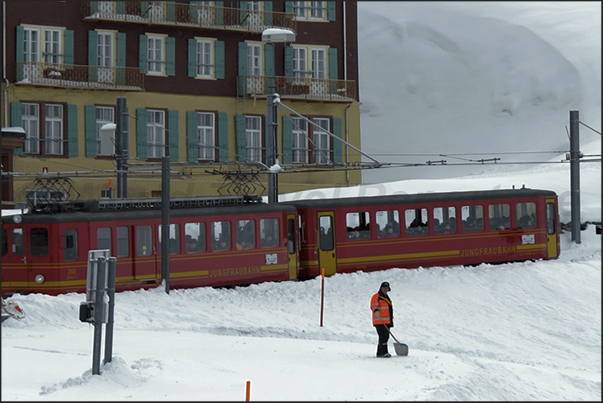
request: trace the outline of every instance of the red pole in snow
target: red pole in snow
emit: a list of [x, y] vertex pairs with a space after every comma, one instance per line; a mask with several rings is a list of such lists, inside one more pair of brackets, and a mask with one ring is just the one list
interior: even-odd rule
[[322, 275], [321, 284], [321, 304], [320, 321], [320, 325], [322, 328], [323, 324], [323, 320], [324, 300], [324, 284], [325, 274], [325, 270], [323, 267], [321, 270], [321, 277]]

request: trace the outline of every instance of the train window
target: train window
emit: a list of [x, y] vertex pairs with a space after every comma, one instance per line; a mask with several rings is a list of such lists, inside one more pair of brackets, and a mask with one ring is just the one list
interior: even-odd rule
[[[278, 246], [280, 237], [279, 234], [279, 218], [272, 218], [270, 219], [260, 219], [260, 243], [262, 248], [267, 247], [271, 247]], [[292, 225], [295, 225], [294, 221]]]
[[547, 230], [547, 235], [551, 235], [555, 234], [556, 230], [556, 223], [555, 204], [553, 203], [547, 203], [546, 208]]
[[320, 232], [319, 233], [319, 239], [320, 249], [324, 251], [329, 251], [334, 249], [333, 232], [333, 220], [331, 216], [320, 216], [319, 221]]
[[112, 250], [112, 246], [111, 248], [112, 243], [111, 238], [111, 228], [98, 228], [97, 233], [97, 243], [98, 249], [107, 249], [110, 251], [109, 255], [113, 257]]
[[405, 222], [409, 223], [406, 229], [407, 235], [412, 236], [420, 236], [429, 234], [428, 223], [428, 212], [426, 208], [417, 208], [415, 209], [407, 209], [405, 212]]
[[476, 232], [484, 230], [483, 215], [483, 207], [480, 205], [472, 205], [468, 206], [462, 206], [461, 210], [462, 226], [463, 232]]
[[449, 207], [445, 208], [441, 207], [433, 208], [434, 226], [434, 230], [436, 234], [449, 234], [456, 233], [456, 211], [455, 207]]
[[214, 251], [231, 250], [231, 240], [230, 221], [221, 221], [217, 222], [212, 222], [212, 250]]
[[250, 249], [255, 248], [256, 241], [255, 238], [255, 220], [238, 220], [236, 224], [237, 231], [236, 232], [236, 247], [238, 250], [245, 249]]
[[352, 213], [346, 213], [346, 222], [348, 238], [350, 240], [370, 239], [370, 214], [367, 212], [354, 212]]
[[4, 256], [7, 254], [8, 248], [7, 237], [7, 233], [6, 229], [3, 228], [2, 227], [0, 237], [1, 235], [2, 249], [2, 256]]
[[44, 256], [48, 255], [49, 246], [49, 242], [48, 229], [44, 228], [32, 228], [30, 231], [30, 251], [31, 255], [36, 256]]
[[376, 211], [376, 225], [378, 238], [392, 238], [400, 236], [400, 227], [399, 210], [390, 210], [386, 211]]
[[25, 251], [24, 233], [22, 228], [16, 228], [18, 229], [13, 229], [12, 234], [12, 246], [11, 250], [13, 255], [20, 256], [24, 255]]
[[136, 246], [137, 256], [150, 256], [153, 252], [152, 229], [151, 226], [136, 226]]
[[186, 252], [191, 253], [202, 252], [206, 250], [205, 235], [205, 223], [185, 223], [185, 236]]
[[66, 230], [63, 232], [64, 248], [64, 261], [73, 261], [77, 260], [78, 256], [78, 247], [77, 230]]
[[128, 227], [117, 227], [117, 257], [128, 257], [130, 254], [129, 231]]
[[[180, 237], [179, 224], [168, 224], [169, 248], [169, 253], [172, 254], [180, 253]], [[162, 233], [162, 225], [158, 225], [158, 236], [160, 249], [161, 251]]]
[[501, 230], [510, 229], [510, 204], [495, 204], [493, 205], [489, 205], [489, 230]]
[[531, 202], [527, 203], [516, 203], [516, 216], [517, 228], [534, 228], [537, 226], [536, 215], [536, 203]]

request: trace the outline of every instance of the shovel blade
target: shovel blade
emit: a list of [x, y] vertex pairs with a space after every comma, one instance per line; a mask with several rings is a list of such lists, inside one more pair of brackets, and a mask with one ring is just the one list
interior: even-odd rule
[[393, 343], [396, 354], [400, 356], [407, 356], [408, 354], [408, 347], [406, 344], [394, 342], [395, 343]]

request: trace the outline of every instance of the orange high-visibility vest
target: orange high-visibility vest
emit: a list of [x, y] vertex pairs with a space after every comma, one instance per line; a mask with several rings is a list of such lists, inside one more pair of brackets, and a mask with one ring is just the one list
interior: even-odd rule
[[[391, 301], [381, 297], [379, 293], [377, 293], [372, 296], [371, 300], [371, 304], [372, 318], [373, 325], [380, 325], [384, 324], [389, 325], [391, 324], [390, 311]], [[380, 318], [377, 318], [375, 314], [378, 310], [380, 313]]]

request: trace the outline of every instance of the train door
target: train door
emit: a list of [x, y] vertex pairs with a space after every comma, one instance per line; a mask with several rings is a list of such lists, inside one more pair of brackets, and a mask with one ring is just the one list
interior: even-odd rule
[[318, 219], [318, 238], [319, 260], [319, 273], [324, 269], [325, 271], [325, 275], [332, 275], [336, 273], [336, 249], [334, 239], [335, 239], [334, 218], [334, 213], [330, 211], [328, 212], [318, 212], [317, 221]]
[[289, 279], [297, 279], [298, 277], [297, 273], [298, 269], [297, 258], [297, 252], [298, 248], [297, 241], [297, 219], [296, 214], [287, 214], [287, 237], [288, 263]]
[[133, 239], [134, 249], [133, 258], [134, 278], [138, 280], [153, 280], [159, 278], [160, 261], [159, 254], [155, 242], [156, 238], [153, 234], [157, 234], [157, 227], [153, 225], [136, 225], [133, 232], [134, 240]]
[[557, 230], [558, 223], [557, 222], [557, 212], [556, 203], [555, 199], [545, 199], [546, 205], [546, 216], [547, 238], [547, 254], [548, 258], [558, 258], [558, 242], [559, 238]]

